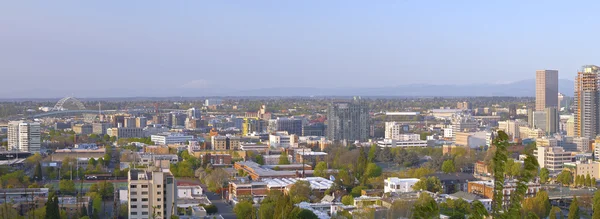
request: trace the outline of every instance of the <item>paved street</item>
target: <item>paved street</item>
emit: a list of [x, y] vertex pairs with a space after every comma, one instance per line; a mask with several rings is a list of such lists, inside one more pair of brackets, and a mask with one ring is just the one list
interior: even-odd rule
[[233, 212], [233, 209], [231, 205], [227, 204], [225, 200], [221, 199], [221, 195], [220, 194], [216, 194], [207, 190], [206, 186], [202, 185], [204, 192], [212, 203], [218, 208], [218, 210], [219, 214], [223, 216], [226, 219], [235, 219], [237, 218]]

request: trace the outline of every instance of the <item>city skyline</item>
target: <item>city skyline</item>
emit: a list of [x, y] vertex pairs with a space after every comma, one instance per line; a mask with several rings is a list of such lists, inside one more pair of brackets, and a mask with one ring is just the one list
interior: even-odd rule
[[[561, 72], [560, 78], [573, 80], [580, 65], [594, 63], [599, 57], [579, 53], [576, 48], [594, 49], [593, 39], [587, 35], [565, 44], [568, 34], [585, 28], [594, 21], [594, 13], [584, 13], [598, 3], [592, 2], [583, 7], [575, 4], [541, 4], [517, 2], [506, 2], [493, 4], [471, 3], [438, 3], [435, 7], [417, 2], [378, 4], [347, 2], [343, 5], [322, 2], [316, 7], [308, 3], [274, 4], [228, 3], [146, 4], [142, 7], [133, 3], [111, 5], [83, 2], [74, 4], [9, 2], [0, 9], [0, 22], [6, 33], [0, 40], [4, 87], [0, 97], [60, 97], [68, 95], [126, 97], [148, 95], [153, 96], [173, 90], [181, 90], [162, 95], [174, 96], [231, 95], [258, 88], [295, 87], [369, 88], [374, 87], [390, 87], [411, 84], [448, 84], [457, 85], [513, 82], [532, 78], [529, 73], [539, 69], [555, 69]], [[545, 10], [545, 15], [530, 16], [533, 10]], [[555, 34], [538, 35], [551, 28], [556, 29]], [[556, 16], [551, 14], [572, 14], [566, 17]], [[550, 55], [555, 51], [565, 51], [558, 55]]]

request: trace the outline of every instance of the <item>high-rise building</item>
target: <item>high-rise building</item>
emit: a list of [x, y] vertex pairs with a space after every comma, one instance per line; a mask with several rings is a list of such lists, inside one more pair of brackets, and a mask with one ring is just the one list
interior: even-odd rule
[[555, 107], [548, 107], [545, 109], [545, 113], [546, 119], [545, 118], [546, 126], [544, 130], [545, 130], [547, 134], [551, 135], [552, 134], [557, 133], [557, 132], [559, 128], [559, 116], [558, 109]]
[[92, 126], [92, 131], [94, 134], [103, 135], [107, 133], [107, 129], [112, 127], [111, 123], [101, 122], [99, 123], [93, 123]]
[[136, 118], [134, 117], [127, 117], [125, 118], [124, 119], [124, 127], [127, 128], [136, 128]]
[[178, 113], [173, 113], [172, 115], [171, 113], [172, 121], [172, 126], [185, 126], [185, 121], [187, 117], [187, 115], [186, 114]]
[[463, 102], [458, 102], [457, 105], [457, 109], [461, 109], [466, 110], [472, 109], [472, 106], [470, 102], [465, 101]]
[[147, 125], [147, 121], [148, 121], [146, 117], [137, 117], [136, 120], [136, 127], [139, 128], [145, 128]]
[[177, 209], [177, 186], [175, 178], [170, 172], [156, 171], [149, 171], [133, 169], [129, 171], [128, 178], [128, 205], [129, 203], [128, 214], [130, 219], [161, 218], [170, 219]]
[[200, 119], [201, 117], [201, 110], [196, 108], [191, 108], [187, 110], [188, 116], [188, 118], [193, 119], [191, 118], [195, 118]]
[[302, 135], [302, 127], [303, 123], [302, 119], [294, 118], [277, 118], [276, 127], [276, 131], [285, 131], [289, 133], [290, 134], [298, 135]]
[[542, 111], [548, 107], [554, 107], [558, 108], [558, 70], [536, 70], [536, 105], [535, 107], [536, 111]]
[[515, 104], [510, 104], [508, 108], [509, 108], [509, 117], [514, 118], [517, 116], [517, 105]]
[[383, 136], [387, 139], [399, 139], [400, 133], [401, 135], [401, 130], [402, 128], [400, 123], [396, 122], [385, 122], [385, 133], [384, 131], [385, 136]]
[[40, 124], [33, 122], [16, 121], [12, 121], [8, 123], [8, 128], [7, 132], [8, 136], [8, 149], [11, 150], [26, 152], [35, 153], [39, 153], [40, 151], [41, 143]]
[[590, 65], [582, 66], [582, 70], [578, 74], [575, 81], [575, 88], [574, 101], [575, 111], [574, 116], [575, 136], [582, 137], [595, 138], [598, 133], [600, 123], [598, 114], [599, 112], [598, 108], [600, 99], [599, 96], [599, 77], [600, 69], [598, 66]]
[[353, 101], [335, 102], [330, 104], [327, 112], [328, 116], [327, 125], [327, 136], [329, 140], [336, 141], [341, 141], [345, 140], [351, 142], [358, 140], [363, 141], [367, 140], [369, 133], [370, 118], [368, 105], [358, 97], [355, 97]]
[[314, 123], [312, 124], [311, 124], [303, 126], [302, 135], [305, 136], [325, 136], [325, 131], [326, 127], [324, 123]]
[[77, 124], [73, 125], [72, 129], [76, 134], [87, 135], [93, 133], [93, 128], [91, 124]]
[[574, 117], [572, 116], [567, 120], [566, 125], [566, 130], [567, 136], [571, 137], [575, 136], [575, 132]]

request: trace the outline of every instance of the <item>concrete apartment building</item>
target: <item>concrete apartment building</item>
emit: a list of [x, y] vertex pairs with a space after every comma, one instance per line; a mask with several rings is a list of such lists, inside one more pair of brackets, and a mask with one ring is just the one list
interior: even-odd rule
[[110, 123], [93, 123], [92, 126], [92, 132], [95, 134], [102, 135], [107, 134], [107, 129], [112, 127], [112, 124]]
[[573, 142], [577, 147], [577, 151], [582, 152], [587, 152], [591, 151], [591, 142], [592, 142], [589, 138], [585, 137], [575, 137], [573, 138]]
[[578, 161], [569, 163], [565, 163], [565, 169], [571, 170], [570, 171], [574, 174], [572, 175], [577, 176], [581, 175], [585, 177], [589, 174], [591, 178], [592, 177], [596, 179], [600, 179], [600, 162], [596, 161], [589, 160], [586, 160], [582, 161]]
[[534, 151], [534, 156], [537, 158], [540, 168], [546, 168], [552, 172], [557, 172], [562, 171], [565, 163], [572, 162], [574, 156], [569, 152], [565, 151], [562, 147], [537, 147]]
[[8, 145], [8, 149], [10, 150], [26, 152], [35, 153], [40, 153], [41, 142], [40, 123], [35, 122], [13, 121], [8, 123], [7, 131]]
[[582, 70], [578, 74], [575, 81], [575, 88], [574, 105], [575, 109], [574, 118], [574, 135], [580, 137], [594, 138], [598, 133], [600, 123], [598, 114], [599, 100], [600, 102], [599, 93], [599, 75], [600, 69], [598, 66], [590, 65], [582, 66]]
[[123, 138], [140, 138], [145, 136], [144, 134], [144, 130], [141, 128], [127, 128], [120, 127], [116, 128], [108, 128], [107, 130], [107, 134], [112, 137]]
[[287, 131], [279, 131], [269, 135], [269, 145], [272, 147], [284, 147], [282, 148], [297, 147], [298, 145], [298, 136], [294, 134], [290, 134], [289, 135]]
[[212, 149], [215, 150], [238, 150], [240, 147], [240, 142], [241, 138], [236, 136], [213, 136], [211, 137]]
[[517, 139], [521, 138], [520, 131], [520, 127], [522, 126], [526, 126], [527, 124], [526, 122], [518, 120], [508, 120], [506, 121], [500, 121], [498, 122], [498, 126], [499, 130], [505, 131], [512, 139], [513, 141]]
[[169, 219], [177, 209], [177, 190], [176, 181], [172, 174], [168, 172], [156, 171], [130, 170], [128, 176], [128, 205], [129, 203], [128, 214], [130, 219], [161, 218]]
[[148, 119], [145, 117], [136, 117], [136, 127], [139, 128], [144, 128], [146, 127], [148, 123]]
[[77, 134], [85, 135], [92, 134], [93, 132], [93, 126], [90, 124], [75, 124], [74, 126], [73, 124], [72, 130]]
[[413, 191], [412, 186], [416, 184], [419, 180], [420, 179], [414, 178], [403, 178], [391, 177], [384, 180], [384, 193], [404, 193], [411, 192]]
[[124, 120], [124, 127], [127, 128], [136, 128], [136, 118], [134, 117], [125, 117]]
[[355, 97], [353, 101], [339, 102], [334, 102], [330, 104], [327, 113], [327, 139], [334, 141], [345, 141], [349, 142], [360, 141], [366, 141], [369, 136], [369, 132], [370, 118], [368, 105], [358, 97]]
[[152, 141], [156, 144], [161, 145], [176, 144], [180, 144], [184, 143], [193, 139], [193, 136], [189, 135], [185, 135], [181, 133], [166, 132], [164, 133], [160, 133], [155, 135], [151, 135], [151, 141]]

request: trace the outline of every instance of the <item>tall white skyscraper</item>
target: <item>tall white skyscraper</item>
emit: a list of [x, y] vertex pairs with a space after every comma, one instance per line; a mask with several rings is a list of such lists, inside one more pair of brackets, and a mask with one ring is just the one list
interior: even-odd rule
[[41, 143], [40, 124], [33, 122], [15, 121], [11, 121], [8, 125], [8, 150], [36, 153], [40, 153]]

